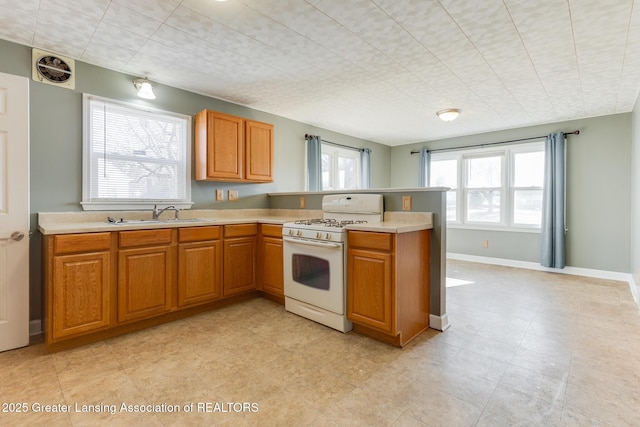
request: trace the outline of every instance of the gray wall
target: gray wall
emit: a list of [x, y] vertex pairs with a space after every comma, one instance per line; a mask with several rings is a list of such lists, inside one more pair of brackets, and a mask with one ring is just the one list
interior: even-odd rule
[[631, 167], [631, 244], [630, 250], [631, 262], [630, 271], [636, 285], [636, 288], [640, 298], [640, 97], [636, 102], [632, 115], [632, 144]]
[[[333, 132], [216, 99], [161, 85], [155, 87], [157, 99], [153, 101], [144, 101], [137, 97], [132, 82], [135, 77], [76, 61], [76, 89], [70, 90], [30, 81], [30, 195], [31, 231], [37, 230], [37, 212], [68, 211], [79, 211], [82, 194], [82, 93], [88, 93], [189, 115], [206, 108], [274, 124], [275, 128], [274, 183], [246, 184], [192, 181], [192, 197], [195, 208], [267, 208], [269, 202], [265, 193], [280, 191], [304, 191], [304, 133], [318, 134], [330, 141], [355, 147], [367, 147], [372, 149], [372, 186], [388, 188], [390, 147]], [[31, 77], [31, 48], [0, 40], [0, 72]], [[30, 269], [30, 318], [38, 320], [41, 316], [41, 237], [36, 231], [31, 240]], [[215, 189], [238, 189], [240, 198], [237, 202], [214, 202]]]
[[[408, 145], [391, 148], [391, 187], [415, 186], [418, 182], [418, 156], [409, 154], [411, 150], [422, 147], [439, 148], [503, 141], [547, 134], [551, 132], [580, 130], [581, 135], [568, 137], [567, 168], [567, 266], [619, 272], [630, 272], [630, 245], [631, 201], [631, 113], [613, 115], [488, 133]], [[496, 231], [485, 231], [449, 228], [447, 239], [447, 252], [534, 262], [539, 262], [539, 234]], [[487, 249], [482, 248], [482, 240], [490, 241]], [[640, 142], [635, 140], [636, 150]], [[640, 164], [637, 158], [636, 169]], [[635, 215], [639, 214], [637, 205]]]

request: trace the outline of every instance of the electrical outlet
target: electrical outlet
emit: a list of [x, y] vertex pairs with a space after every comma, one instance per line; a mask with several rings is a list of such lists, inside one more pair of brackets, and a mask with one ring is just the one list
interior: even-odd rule
[[403, 196], [402, 199], [402, 210], [405, 211], [411, 211], [412, 209], [412, 197], [410, 196]]
[[488, 240], [483, 240], [482, 245], [483, 248], [487, 248], [489, 247], [489, 243]]
[[224, 198], [224, 191], [219, 189], [218, 188], [215, 192], [215, 197], [216, 201], [222, 201]]
[[299, 200], [299, 208], [301, 209], [305, 209], [306, 207], [306, 201], [305, 197], [300, 197]]
[[228, 200], [231, 201], [237, 201], [238, 199], [238, 190], [229, 190], [228, 193]]

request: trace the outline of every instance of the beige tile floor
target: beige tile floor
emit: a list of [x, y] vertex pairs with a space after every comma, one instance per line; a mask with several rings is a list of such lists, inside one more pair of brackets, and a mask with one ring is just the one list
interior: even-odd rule
[[[284, 311], [280, 305], [259, 299], [69, 351], [48, 355], [41, 344], [0, 354], [0, 410], [16, 410], [11, 404], [26, 403], [28, 413], [0, 412], [0, 425], [90, 426], [95, 425], [232, 425], [498, 426], [640, 426], [640, 315], [626, 283], [452, 261], [448, 263], [448, 275], [464, 285], [448, 287], [448, 311], [452, 326], [445, 334], [430, 330], [402, 351], [352, 333], [342, 334]], [[121, 405], [165, 405], [164, 412], [123, 412]], [[99, 409], [103, 412], [82, 413], [83, 405]], [[52, 412], [66, 407], [71, 404], [69, 413]], [[175, 404], [180, 412], [167, 412]]]

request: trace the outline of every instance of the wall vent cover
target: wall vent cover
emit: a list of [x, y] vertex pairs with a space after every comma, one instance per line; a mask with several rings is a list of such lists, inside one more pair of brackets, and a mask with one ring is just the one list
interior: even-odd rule
[[56, 54], [33, 48], [32, 51], [32, 64], [33, 62], [32, 76], [32, 80], [52, 85], [71, 89], [75, 89], [75, 60]]

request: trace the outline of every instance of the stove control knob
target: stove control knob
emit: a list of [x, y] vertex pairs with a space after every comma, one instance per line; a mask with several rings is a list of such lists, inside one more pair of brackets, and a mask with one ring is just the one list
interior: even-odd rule
[[316, 237], [317, 239], [321, 239], [322, 238], [322, 234], [321, 232], [317, 232]]
[[296, 235], [299, 236], [303, 235], [302, 234], [302, 231], [300, 230], [298, 230]]
[[288, 232], [289, 235], [293, 235], [294, 234], [293, 230], [289, 229]]
[[331, 234], [329, 233], [326, 234], [326, 239], [329, 240], [333, 239], [332, 238]]

